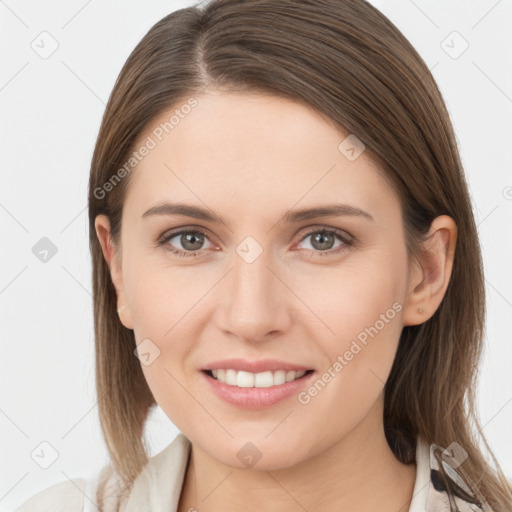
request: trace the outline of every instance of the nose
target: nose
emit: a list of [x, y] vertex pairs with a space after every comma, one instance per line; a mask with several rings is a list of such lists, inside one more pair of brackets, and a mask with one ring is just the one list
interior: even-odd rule
[[250, 263], [238, 254], [235, 254], [233, 267], [225, 280], [226, 286], [221, 289], [225, 299], [221, 300], [217, 309], [218, 327], [225, 333], [248, 342], [256, 342], [269, 340], [286, 331], [291, 325], [290, 311], [288, 306], [293, 295], [283, 283], [266, 251]]

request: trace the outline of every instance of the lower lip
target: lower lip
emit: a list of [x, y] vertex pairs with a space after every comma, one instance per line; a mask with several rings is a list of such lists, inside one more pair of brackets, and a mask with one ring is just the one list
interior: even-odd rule
[[219, 381], [202, 370], [201, 373], [217, 396], [229, 403], [245, 409], [259, 409], [271, 406], [299, 392], [310, 380], [315, 373], [314, 371], [304, 375], [298, 379], [279, 385], [270, 387], [258, 388], [254, 387], [250, 388], [245, 388], [226, 384]]

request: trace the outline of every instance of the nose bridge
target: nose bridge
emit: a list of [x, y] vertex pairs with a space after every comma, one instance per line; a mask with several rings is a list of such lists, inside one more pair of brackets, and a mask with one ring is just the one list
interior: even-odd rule
[[230, 285], [224, 328], [241, 337], [252, 340], [257, 340], [269, 332], [283, 329], [284, 303], [279, 290], [282, 285], [269, 268], [272, 264], [271, 251], [266, 250], [252, 238], [248, 237], [236, 248], [229, 280]]

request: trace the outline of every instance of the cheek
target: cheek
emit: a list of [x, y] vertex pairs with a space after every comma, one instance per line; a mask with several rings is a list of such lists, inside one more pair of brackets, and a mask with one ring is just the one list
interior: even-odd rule
[[[145, 343], [151, 353], [157, 353], [153, 364], [141, 367], [158, 402], [165, 401], [173, 406], [180, 407], [180, 385], [197, 372], [197, 366], [192, 361], [203, 326], [202, 308], [208, 303], [206, 293], [216, 282], [212, 279], [201, 279], [193, 268], [170, 268], [164, 258], [159, 262], [151, 261], [146, 257], [133, 258], [127, 269], [127, 295], [133, 322], [133, 329], [137, 345]], [[183, 400], [191, 399], [184, 393]], [[175, 397], [169, 401], [169, 396]]]
[[160, 356], [149, 366], [141, 365], [142, 370], [147, 383], [157, 403], [162, 409], [170, 420], [183, 432], [190, 432], [194, 427], [194, 419], [199, 418], [205, 419], [201, 415], [205, 413], [197, 406], [195, 401], [191, 399], [190, 393], [187, 389], [187, 384], [185, 379], [175, 369], [171, 367], [163, 351]]
[[404, 273], [401, 269], [402, 262], [391, 254], [375, 253], [363, 263], [359, 262], [356, 268], [345, 267], [323, 279], [317, 279], [307, 295], [308, 305], [315, 314], [314, 322], [309, 322], [311, 329], [309, 336], [316, 341], [318, 347], [325, 356], [324, 379], [325, 386], [320, 382], [312, 393], [325, 394], [321, 401], [325, 404], [336, 402], [350, 404], [353, 411], [366, 409], [369, 403], [374, 401], [384, 386], [394, 360], [402, 327], [403, 305]]
[[176, 278], [170, 280], [170, 274], [153, 267], [139, 274], [139, 280], [132, 283], [131, 294], [131, 304], [135, 338], [138, 346], [147, 346], [147, 352], [156, 355], [150, 364], [144, 364], [144, 357], [140, 357], [142, 371], [156, 401], [179, 429], [187, 431], [190, 429], [188, 422], [191, 415], [191, 396], [188, 390], [189, 380], [197, 370], [191, 363], [191, 356], [197, 348], [198, 330], [200, 326], [195, 315], [194, 305], [204, 293], [197, 295], [197, 291], [178, 278], [179, 272], [174, 272]]
[[169, 264], [162, 255], [156, 260], [135, 247], [126, 263], [126, 274], [125, 278], [127, 298], [133, 318], [134, 331], [145, 337], [152, 335], [159, 339], [168, 339], [172, 334], [172, 330], [179, 326], [180, 319], [184, 318], [194, 301], [199, 301], [198, 282], [190, 272], [177, 267], [169, 269]]
[[360, 334], [363, 342], [365, 329], [376, 325], [378, 332], [382, 331], [384, 338], [388, 335], [390, 324], [400, 324], [400, 312], [403, 307], [403, 291], [405, 287], [403, 265], [394, 255], [378, 251], [374, 251], [357, 260], [356, 258], [339, 267], [315, 272], [311, 279], [300, 278], [296, 279], [294, 289], [300, 297], [305, 297], [307, 305], [314, 316], [309, 317], [318, 319], [321, 327], [314, 321], [317, 334], [321, 335], [322, 339], [330, 339], [333, 348], [337, 350], [344, 347], [344, 343], [356, 337]]

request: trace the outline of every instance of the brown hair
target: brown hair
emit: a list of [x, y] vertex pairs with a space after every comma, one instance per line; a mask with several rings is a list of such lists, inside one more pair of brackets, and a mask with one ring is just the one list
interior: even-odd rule
[[[474, 392], [482, 349], [485, 315], [485, 287], [480, 247], [468, 189], [449, 116], [438, 86], [422, 58], [392, 22], [365, 0], [214, 0], [205, 6], [180, 9], [161, 19], [147, 33], [128, 58], [114, 86], [105, 111], [92, 160], [89, 187], [90, 246], [92, 257], [97, 390], [100, 422], [115, 473], [129, 489], [149, 458], [143, 432], [148, 412], [155, 402], [135, 354], [134, 331], [124, 328], [116, 313], [116, 292], [94, 228], [96, 215], [105, 214], [110, 218], [113, 244], [118, 245], [123, 203], [132, 173], [118, 173], [134, 148], [134, 144], [155, 117], [200, 92], [211, 82], [217, 89], [269, 93], [307, 104], [344, 130], [356, 135], [379, 163], [400, 197], [409, 258], [422, 258], [420, 244], [434, 218], [445, 213], [454, 219], [458, 228], [456, 253], [451, 279], [445, 295], [435, 314], [423, 324], [403, 328], [391, 373], [385, 385], [384, 427], [389, 444], [399, 461], [414, 463], [417, 436], [445, 448], [455, 441], [469, 454], [462, 466], [475, 503], [487, 502], [495, 512], [510, 512], [512, 505], [512, 491], [482, 432], [476, 412]], [[491, 470], [479, 447], [477, 433], [494, 460], [496, 471]], [[446, 479], [451, 502], [453, 489]]]

